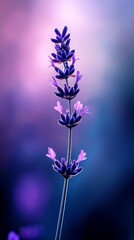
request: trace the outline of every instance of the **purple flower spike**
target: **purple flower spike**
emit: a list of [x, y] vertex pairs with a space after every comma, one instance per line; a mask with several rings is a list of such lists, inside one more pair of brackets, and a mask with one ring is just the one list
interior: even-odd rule
[[[60, 32], [56, 27], [55, 31], [56, 35], [57, 35], [55, 39], [51, 39], [53, 43], [54, 42], [55, 43], [55, 47], [56, 53], [53, 53], [51, 54], [53, 58], [50, 57], [51, 63], [51, 65], [49, 65], [54, 67], [54, 63], [65, 63], [66, 65], [66, 62], [71, 60], [72, 58], [72, 65], [74, 65], [74, 64], [77, 59], [76, 60], [74, 56], [75, 50], [71, 50], [70, 52], [70, 45], [69, 47], [70, 42], [70, 38], [69, 40], [70, 34], [67, 34], [67, 27], [65, 26], [61, 34]], [[65, 77], [59, 77], [59, 79], [63, 79]]]
[[[54, 93], [56, 96], [70, 101], [78, 94], [80, 90], [78, 84], [82, 77], [79, 70], [75, 74], [75, 63], [79, 58], [75, 58], [75, 50], [70, 50], [70, 41], [71, 41], [67, 26], [65, 26], [61, 32], [56, 28], [54, 30], [56, 35], [55, 39], [51, 39], [55, 44], [55, 53], [51, 53], [50, 62], [56, 73], [55, 77], [52, 78], [49, 85], [56, 88], [56, 90]], [[77, 160], [73, 160], [69, 159], [67, 162], [65, 158], [61, 158], [61, 161], [56, 159], [56, 154], [52, 148], [48, 148], [48, 152], [46, 156], [53, 160], [53, 167], [55, 171], [60, 173], [64, 177], [68, 179], [77, 174], [81, 172], [84, 169], [78, 164], [86, 159], [86, 154], [83, 149], [80, 152]], [[60, 113], [60, 118], [58, 121], [60, 125], [65, 126], [70, 129], [78, 125], [82, 119], [85, 114], [89, 113], [88, 106], [84, 106], [79, 100], [74, 105], [74, 109], [73, 113], [69, 104], [69, 108], [63, 113], [63, 108], [60, 102], [57, 100], [57, 105], [53, 108]], [[64, 86], [62, 87], [58, 84], [58, 80], [65, 80]], [[75, 82], [70, 85], [69, 78], [71, 77], [75, 77]], [[57, 66], [58, 63], [62, 63], [62, 67]]]
[[46, 154], [46, 156], [54, 161], [56, 161], [56, 154], [52, 148], [48, 147], [48, 154]]
[[13, 231], [11, 231], [8, 235], [8, 236], [7, 240], [19, 240], [20, 239], [19, 235], [18, 235]]

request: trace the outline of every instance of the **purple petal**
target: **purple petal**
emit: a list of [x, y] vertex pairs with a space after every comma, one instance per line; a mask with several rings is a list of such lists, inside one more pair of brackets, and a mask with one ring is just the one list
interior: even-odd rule
[[64, 164], [66, 160], [64, 157], [62, 158], [61, 159], [61, 163]]
[[77, 173], [77, 170], [73, 170], [75, 171], [71, 172], [71, 175], [77, 175], [78, 171]]
[[61, 33], [60, 32], [57, 28], [54, 30], [57, 35], [61, 37]]
[[65, 173], [66, 171], [66, 165], [64, 164], [62, 164], [62, 172]]
[[59, 123], [60, 124], [64, 126], [66, 125], [66, 122], [63, 121], [59, 119], [58, 121]]
[[54, 161], [56, 161], [56, 154], [52, 148], [48, 147], [48, 154], [46, 154], [46, 156]]
[[71, 51], [67, 56], [67, 60], [69, 60], [73, 55], [73, 53]]
[[80, 59], [78, 57], [76, 60], [75, 55], [76, 54], [73, 54], [72, 59], [72, 64], [73, 64], [78, 60]]
[[67, 26], [65, 26], [62, 32], [62, 38], [64, 38], [66, 34], [68, 29]]
[[54, 53], [50, 54], [55, 58], [58, 56]]
[[83, 103], [82, 105], [80, 101], [78, 101], [74, 104], [74, 108], [77, 112], [78, 113], [80, 114], [82, 109], [83, 109]]
[[79, 124], [77, 123], [80, 121], [82, 117], [83, 116], [79, 115], [75, 118], [75, 123]]
[[63, 95], [64, 95], [64, 92], [62, 88], [58, 86], [57, 87], [58, 91]]
[[61, 43], [62, 39], [60, 36], [56, 36], [56, 40], [57, 39], [59, 43], [60, 41]]
[[84, 168], [80, 167], [79, 168], [78, 167], [76, 171], [78, 172], [76, 173], [80, 173], [83, 169]]
[[55, 78], [53, 76], [53, 79], [48, 82], [50, 82], [49, 86], [56, 87], [58, 88], [59, 87], [57, 83]]
[[57, 43], [55, 46], [55, 49], [59, 51], [60, 47]]
[[[85, 106], [82, 112], [82, 115], [88, 114], [89, 112], [89, 107], [87, 106]], [[91, 114], [91, 113], [90, 112], [90, 114]]]
[[69, 38], [66, 42], [66, 46], [69, 45], [71, 40]]
[[66, 41], [70, 36], [70, 34], [68, 34], [64, 37], [64, 41]]
[[53, 163], [60, 169], [61, 169], [61, 163], [57, 160]]
[[54, 92], [55, 95], [59, 97], [64, 98], [63, 94], [62, 94], [58, 92]]
[[70, 118], [70, 122], [68, 123], [73, 124], [75, 122], [75, 118], [73, 116]]
[[53, 169], [57, 172], [58, 172], [58, 167], [57, 167], [54, 165], [52, 165]]
[[66, 119], [64, 114], [61, 114], [61, 119], [65, 122]]
[[55, 68], [54, 62], [55, 64], [57, 61], [57, 59], [52, 59], [49, 55], [50, 60], [49, 60], [51, 65], [48, 67], [52, 67], [51, 66]]
[[80, 71], [77, 71], [76, 76], [76, 83], [78, 83], [78, 82], [82, 77], [82, 75], [80, 75]]
[[77, 163], [78, 163], [87, 159], [86, 154], [87, 153], [83, 151], [85, 150], [81, 150], [79, 155], [78, 156]]
[[51, 41], [55, 43], [59, 43], [59, 41], [55, 39], [51, 38]]
[[74, 171], [76, 169], [77, 165], [75, 161], [74, 161], [72, 165], [72, 169], [70, 170]]
[[57, 106], [54, 106], [54, 109], [60, 113], [61, 115], [62, 113], [63, 108], [60, 102], [58, 100], [57, 102]]
[[80, 89], [76, 89], [78, 90], [75, 90], [74, 94], [77, 95], [75, 94], [79, 94], [77, 93], [81, 90]]

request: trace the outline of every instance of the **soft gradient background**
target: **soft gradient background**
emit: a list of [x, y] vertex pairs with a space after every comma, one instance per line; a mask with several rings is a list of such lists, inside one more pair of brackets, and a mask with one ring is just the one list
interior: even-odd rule
[[54, 74], [53, 68], [49, 68], [48, 56], [53, 52], [54, 46], [49, 39], [55, 36], [53, 31], [55, 27], [61, 30], [66, 24], [71, 34], [71, 47], [76, 50], [76, 57], [81, 58], [76, 64], [76, 70], [80, 70], [83, 76], [80, 84], [81, 92], [76, 98], [89, 105], [92, 115], [84, 118], [82, 122], [73, 132], [73, 148], [72, 157], [76, 158], [81, 148], [87, 152], [88, 159], [83, 163], [84, 171], [70, 182], [62, 238], [66, 240], [134, 240], [134, 181], [133, 146], [132, 142], [133, 138], [132, 126], [134, 121], [132, 112], [134, 96], [133, 89], [134, 50], [133, 46], [134, 38], [133, 26], [134, 18], [133, 12], [134, 2], [130, 0], [48, 0], [0, 0], [0, 152], [0, 171], [1, 175], [0, 188], [0, 239], [5, 240], [9, 231], [13, 230], [20, 234], [21, 238], [25, 240], [50, 240], [54, 238], [63, 182], [63, 178], [52, 170], [51, 161], [45, 155], [49, 146], [54, 148], [59, 158], [66, 155], [67, 143], [67, 129], [57, 124], [58, 114], [52, 109], [57, 100], [53, 93], [53, 89], [48, 87], [49, 81]]

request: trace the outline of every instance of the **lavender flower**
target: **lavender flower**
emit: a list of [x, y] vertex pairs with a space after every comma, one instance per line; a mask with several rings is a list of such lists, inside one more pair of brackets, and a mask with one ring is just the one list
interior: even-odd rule
[[70, 52], [70, 45], [69, 47], [70, 42], [70, 38], [69, 40], [70, 34], [67, 34], [67, 27], [65, 26], [61, 34], [58, 29], [55, 29], [56, 37], [56, 39], [51, 39], [52, 42], [56, 43], [55, 47], [56, 53], [52, 53], [51, 56], [52, 54], [53, 60], [51, 57], [51, 61], [54, 63], [58, 63], [61, 62], [65, 63], [70, 60], [73, 56], [75, 52], [75, 50], [71, 50]]
[[71, 76], [72, 76], [73, 72], [74, 74], [75, 69], [73, 64], [70, 65], [70, 67], [66, 61], [66, 64], [64, 64], [64, 70], [63, 72], [60, 68], [56, 67], [55, 66], [55, 71], [58, 73], [55, 77], [60, 80], [65, 79], [66, 79]]
[[58, 172], [65, 178], [70, 179], [71, 177], [76, 175], [82, 171], [84, 169], [81, 167], [79, 167], [79, 163], [84, 160], [86, 159], [86, 153], [82, 150], [81, 150], [77, 160], [71, 160], [69, 164], [67, 162], [65, 158], [61, 158], [61, 161], [60, 161], [55, 158], [56, 156], [56, 154], [52, 148], [48, 148], [48, 154], [45, 155], [48, 157], [52, 160], [53, 160], [53, 165], [52, 165], [54, 170], [57, 172]]
[[60, 102], [58, 100], [57, 102], [57, 106], [54, 107], [54, 109], [60, 113], [60, 119], [58, 120], [59, 124], [60, 124], [69, 128], [70, 128], [74, 127], [78, 125], [83, 116], [84, 115], [88, 113], [89, 113], [88, 110], [88, 106], [85, 106], [83, 109], [83, 104], [80, 103], [80, 101], [77, 101], [74, 105], [74, 111], [70, 116], [68, 109], [66, 109], [66, 113], [63, 113], [63, 108]]
[[80, 90], [78, 86], [78, 81], [81, 79], [82, 75], [81, 76], [79, 71], [77, 71], [76, 76], [75, 82], [73, 86], [74, 87], [72, 87], [65, 83], [64, 85], [64, 89], [59, 86], [55, 78], [53, 77], [52, 81], [51, 79], [50, 82], [50, 86], [55, 87], [57, 88], [57, 92], [54, 92], [56, 96], [69, 100], [73, 99], [78, 93]]
[[[74, 110], [72, 111], [71, 101], [76, 97], [80, 90], [78, 82], [81, 80], [82, 76], [78, 70], [75, 74], [75, 63], [79, 59], [75, 57], [75, 50], [70, 50], [70, 33], [67, 33], [68, 29], [66, 25], [61, 32], [56, 28], [55, 30], [56, 38], [52, 38], [51, 40], [55, 45], [55, 53], [53, 53], [49, 56], [50, 60], [50, 64], [54, 69], [56, 73], [54, 77], [49, 81], [50, 83], [49, 85], [56, 88], [55, 95], [60, 98], [68, 101], [68, 107], [64, 113], [62, 105], [58, 100], [56, 106], [53, 108], [60, 113], [60, 118], [58, 121], [59, 124], [68, 128], [68, 139], [67, 158], [64, 157], [60, 160], [56, 159], [56, 154], [54, 150], [49, 147], [46, 156], [53, 161], [52, 165], [54, 170], [59, 173], [64, 177], [64, 183], [63, 187], [61, 203], [58, 220], [57, 227], [56, 235], [55, 236], [55, 240], [60, 240], [63, 221], [66, 200], [68, 184], [69, 179], [79, 174], [84, 169], [79, 165], [81, 161], [86, 160], [86, 152], [83, 150], [81, 150], [77, 160], [72, 160], [71, 156], [72, 152], [72, 128], [78, 125], [82, 119], [84, 115], [89, 114], [88, 106], [84, 107], [82, 103], [78, 100], [74, 105]], [[65, 81], [63, 87], [59, 86], [58, 80]], [[75, 79], [74, 83], [69, 81], [70, 78]]]

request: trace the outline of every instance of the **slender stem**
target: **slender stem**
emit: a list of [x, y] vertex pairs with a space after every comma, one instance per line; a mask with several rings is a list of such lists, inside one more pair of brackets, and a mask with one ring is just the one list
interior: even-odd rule
[[[55, 238], [55, 240], [59, 240], [61, 239], [61, 235], [63, 223], [65, 208], [67, 196], [68, 185], [69, 179], [66, 179], [65, 177], [64, 182], [62, 193], [62, 196], [61, 201], [59, 214], [58, 219], [57, 228]], [[68, 141], [67, 158], [67, 163], [68, 165], [71, 159], [72, 143], [72, 130], [70, 127], [68, 130]], [[71, 117], [71, 101], [70, 99], [68, 103], [69, 107], [69, 114]]]
[[[62, 193], [62, 195], [60, 207], [58, 219], [57, 227], [56, 231], [55, 240], [59, 240], [61, 239], [61, 235], [63, 223], [64, 216], [66, 203], [67, 195], [68, 186], [69, 178], [64, 178], [64, 183]], [[71, 160], [72, 144], [72, 128], [68, 128], [68, 139], [67, 156], [67, 166]], [[68, 100], [69, 115], [71, 118], [71, 99]], [[67, 86], [69, 86], [68, 83], [68, 78], [66, 78], [66, 82]], [[64, 68], [66, 68], [66, 63], [64, 63]]]
[[[68, 143], [67, 158], [67, 163], [68, 165], [71, 159], [72, 145], [72, 128], [69, 128], [68, 131]], [[70, 118], [71, 116], [71, 100], [68, 101], [69, 112]]]
[[61, 203], [60, 208], [58, 220], [56, 233], [55, 238], [55, 240], [60, 240], [61, 236], [62, 227], [63, 223], [65, 208], [67, 196], [68, 184], [69, 179], [66, 179], [65, 177], [64, 182], [62, 193]]

